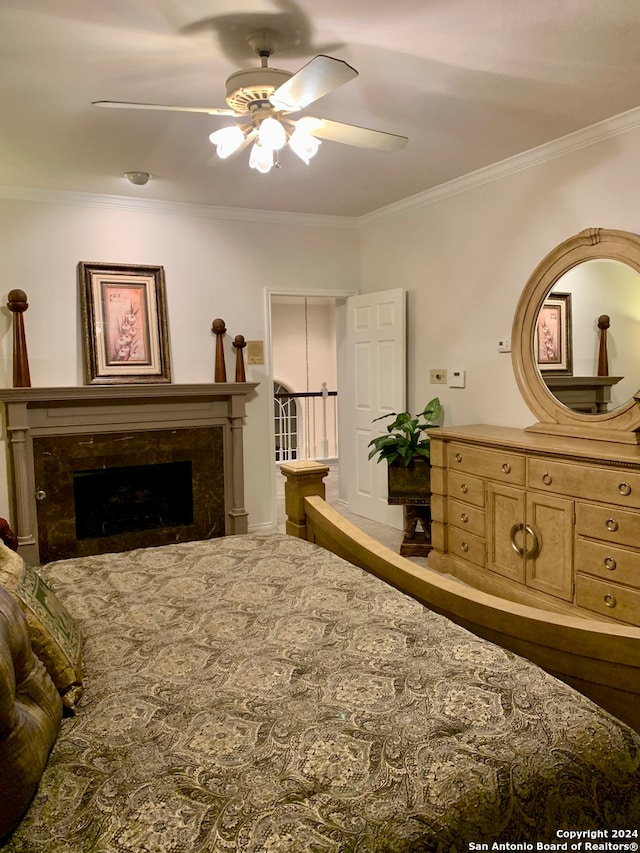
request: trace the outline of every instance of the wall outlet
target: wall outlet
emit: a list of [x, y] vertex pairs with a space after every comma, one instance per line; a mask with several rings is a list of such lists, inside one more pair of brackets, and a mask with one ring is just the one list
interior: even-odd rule
[[511, 352], [511, 344], [510, 339], [506, 338], [508, 339], [503, 339], [498, 341], [498, 352], [504, 353]]
[[447, 380], [447, 369], [430, 369], [430, 384], [446, 384]]

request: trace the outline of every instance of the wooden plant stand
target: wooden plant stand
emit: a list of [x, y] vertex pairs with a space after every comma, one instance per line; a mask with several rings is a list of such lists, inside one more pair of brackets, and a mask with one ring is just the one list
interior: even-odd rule
[[400, 555], [410, 557], [427, 557], [432, 548], [431, 541], [431, 509], [430, 466], [428, 460], [421, 457], [414, 457], [408, 466], [396, 463], [388, 467], [388, 505], [403, 505], [404, 517], [404, 537], [400, 547]]
[[431, 538], [431, 508], [429, 504], [404, 504], [404, 537], [399, 552], [402, 556], [411, 557], [427, 557], [432, 549]]

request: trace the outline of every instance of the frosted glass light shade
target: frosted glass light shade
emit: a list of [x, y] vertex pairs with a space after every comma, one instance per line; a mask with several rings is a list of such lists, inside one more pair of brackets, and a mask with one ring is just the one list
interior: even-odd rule
[[320, 141], [302, 130], [296, 129], [291, 136], [289, 140], [289, 145], [296, 155], [308, 165], [310, 160], [316, 154], [320, 145]]
[[221, 129], [210, 134], [209, 139], [212, 143], [217, 146], [217, 153], [220, 158], [225, 159], [235, 152], [244, 142], [244, 133], [238, 125], [233, 125]]
[[287, 139], [285, 130], [282, 124], [272, 117], [268, 117], [262, 121], [258, 132], [258, 136], [261, 146], [273, 150], [278, 150], [286, 144]]
[[255, 169], [263, 174], [269, 172], [273, 165], [273, 149], [262, 147], [258, 141], [252, 146], [249, 163], [250, 167]]

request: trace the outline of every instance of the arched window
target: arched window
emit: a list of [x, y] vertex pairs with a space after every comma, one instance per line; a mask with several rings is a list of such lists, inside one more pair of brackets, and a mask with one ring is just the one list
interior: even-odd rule
[[276, 462], [285, 462], [297, 459], [298, 443], [298, 416], [296, 398], [277, 395], [292, 393], [283, 385], [276, 382], [274, 386], [274, 412], [275, 434], [275, 454]]

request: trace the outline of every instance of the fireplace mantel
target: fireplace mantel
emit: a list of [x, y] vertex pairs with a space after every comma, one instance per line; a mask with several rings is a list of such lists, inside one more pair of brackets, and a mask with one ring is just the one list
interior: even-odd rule
[[246, 383], [179, 384], [128, 384], [68, 386], [41, 388], [36, 387], [0, 389], [0, 401], [8, 403], [26, 403], [32, 405], [44, 403], [61, 403], [79, 401], [99, 402], [105, 400], [156, 400], [160, 399], [228, 397], [238, 396], [242, 397], [247, 395], [257, 387], [257, 383]]
[[224, 473], [227, 534], [247, 532], [247, 514], [244, 505], [243, 426], [246, 398], [258, 387], [256, 383], [164, 384], [118, 384], [103, 386], [84, 386], [0, 389], [0, 401], [6, 405], [6, 428], [10, 444], [15, 504], [15, 516], [20, 552], [29, 563], [39, 563], [37, 528], [37, 485], [34, 478], [33, 439], [45, 436], [63, 436], [103, 433], [135, 432], [222, 425], [224, 434]]

